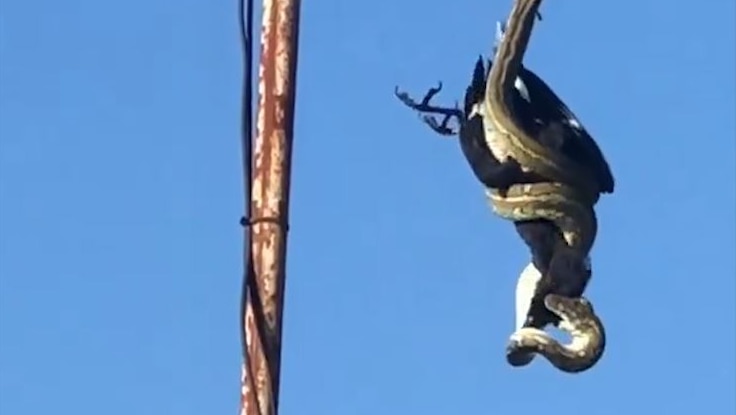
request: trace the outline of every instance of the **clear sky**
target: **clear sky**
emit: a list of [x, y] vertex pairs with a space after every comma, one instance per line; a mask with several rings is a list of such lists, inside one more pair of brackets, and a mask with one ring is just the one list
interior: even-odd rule
[[[506, 18], [512, 1], [323, 0], [303, 2], [281, 399], [283, 415], [407, 415], [531, 413], [545, 409], [557, 414], [733, 414], [735, 410], [735, 164], [734, 1], [546, 1], [525, 62], [556, 90], [598, 140], [617, 178], [616, 193], [599, 202], [600, 231], [593, 254], [594, 278], [587, 292], [607, 325], [609, 341], [605, 356], [595, 368], [576, 377], [558, 372], [541, 358], [522, 370], [507, 366], [503, 351], [513, 325], [513, 295], [516, 278], [528, 261], [527, 251], [509, 223], [493, 216], [455, 141], [435, 135], [393, 97], [394, 84], [418, 96], [441, 79], [446, 85], [437, 102], [459, 100], [478, 54], [490, 52], [496, 20]], [[238, 321], [242, 234], [238, 221], [243, 205], [239, 135], [240, 58], [235, 1], [165, 0], [95, 1], [1, 0], [0, 29], [0, 413], [4, 415], [68, 414], [87, 415], [236, 414], [238, 405], [240, 350]]]

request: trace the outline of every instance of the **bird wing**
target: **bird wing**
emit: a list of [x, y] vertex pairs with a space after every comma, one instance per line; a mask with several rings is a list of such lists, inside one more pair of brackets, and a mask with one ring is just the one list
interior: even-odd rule
[[544, 124], [551, 122], [563, 122], [570, 130], [574, 132], [575, 142], [578, 151], [575, 151], [578, 161], [589, 167], [595, 176], [603, 193], [613, 193], [615, 184], [614, 177], [604, 156], [598, 145], [576, 116], [541, 78], [531, 71], [523, 67], [519, 75], [527, 89], [536, 114]]

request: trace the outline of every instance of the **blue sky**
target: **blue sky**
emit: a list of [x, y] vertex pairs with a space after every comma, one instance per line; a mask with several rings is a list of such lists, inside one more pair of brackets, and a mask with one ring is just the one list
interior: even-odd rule
[[[529, 255], [509, 223], [493, 216], [455, 141], [435, 135], [392, 96], [394, 84], [418, 96], [441, 79], [446, 86], [438, 102], [453, 103], [469, 81], [476, 56], [491, 49], [495, 20], [506, 18], [511, 1], [322, 1], [304, 2], [302, 15], [281, 400], [283, 414], [318, 415], [534, 413], [541, 410], [589, 415], [735, 413], [735, 243], [735, 7], [733, 1], [681, 2], [630, 0], [615, 2], [547, 1], [525, 62], [558, 92], [597, 139], [616, 175], [617, 191], [599, 202], [600, 231], [593, 254], [594, 278], [587, 292], [607, 324], [609, 343], [605, 356], [593, 370], [574, 377], [558, 372], [540, 358], [523, 370], [506, 366], [503, 348], [512, 329], [514, 284]], [[239, 396], [239, 343], [238, 320], [242, 233], [237, 223], [243, 204], [239, 138], [240, 59], [235, 2], [180, 1], [2, 0], [0, 30], [0, 413], [9, 415], [64, 414], [236, 414]]]

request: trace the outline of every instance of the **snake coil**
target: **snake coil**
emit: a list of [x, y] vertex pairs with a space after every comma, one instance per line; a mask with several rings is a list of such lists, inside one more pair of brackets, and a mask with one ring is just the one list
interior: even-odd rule
[[[433, 117], [424, 115], [424, 120], [435, 131], [444, 135], [456, 135], [447, 125], [451, 117], [457, 117], [462, 135], [464, 125], [481, 121], [484, 127], [475, 133], [483, 134], [488, 148], [501, 164], [512, 157], [524, 171], [537, 173], [551, 182], [513, 185], [503, 194], [496, 189], [487, 189], [487, 195], [495, 213], [503, 218], [514, 221], [544, 219], [552, 222], [560, 229], [568, 245], [587, 256], [592, 248], [597, 232], [597, 219], [593, 208], [601, 192], [611, 192], [613, 187], [611, 172], [594, 142], [586, 148], [605, 166], [602, 174], [587, 164], [581, 165], [564, 154], [544, 147], [520, 120], [513, 106], [513, 94], [529, 91], [514, 91], [524, 54], [541, 0], [516, 0], [509, 19], [506, 33], [500, 32], [495, 60], [487, 74], [477, 71], [468, 93], [479, 98], [473, 102], [466, 102], [465, 111], [428, 106], [429, 101], [441, 88], [441, 84], [428, 92], [421, 103], [413, 102], [406, 93], [395, 92], [398, 98], [408, 106], [421, 112], [443, 114], [445, 118], [440, 125]], [[573, 342], [563, 346], [540, 329], [523, 327], [512, 336], [512, 346], [521, 352], [521, 359], [510, 364], [523, 365], [531, 361], [534, 352], [541, 354], [560, 370], [572, 373], [579, 372], [593, 366], [601, 356], [605, 347], [605, 331], [590, 302], [583, 298], [567, 298], [551, 294], [544, 298], [544, 306], [561, 318], [559, 327], [572, 335]], [[572, 114], [546, 85], [548, 103], [564, 107], [562, 113]]]
[[543, 302], [547, 308], [562, 319], [558, 327], [569, 333], [572, 338], [572, 343], [563, 346], [544, 331], [533, 327], [524, 327], [512, 334], [509, 347], [514, 349], [518, 356], [522, 356], [521, 360], [509, 362], [515, 366], [521, 366], [529, 363], [534, 353], [541, 354], [557, 368], [568, 373], [576, 373], [584, 371], [595, 365], [601, 357], [605, 349], [605, 331], [601, 321], [596, 315], [590, 302], [584, 298], [574, 299], [548, 293]]
[[[519, 124], [511, 104], [513, 88], [521, 67], [521, 62], [530, 38], [535, 18], [542, 0], [517, 0], [511, 12], [506, 33], [501, 33], [494, 61], [487, 76], [484, 101], [473, 110], [483, 117], [487, 144], [498, 160], [503, 162], [511, 156], [524, 168], [538, 173], [556, 182], [512, 186], [504, 197], [492, 189], [488, 194], [495, 212], [502, 217], [515, 221], [540, 218], [550, 220], [558, 226], [570, 246], [587, 256], [591, 249], [597, 233], [597, 221], [593, 207], [601, 190], [592, 173], [559, 153], [549, 151], [537, 141]], [[540, 353], [556, 367], [566, 372], [575, 373], [593, 366], [603, 353], [605, 342], [603, 325], [586, 299], [571, 299], [548, 294], [544, 301], [545, 306], [561, 318], [560, 328], [574, 336], [571, 344], [563, 346], [541, 330], [533, 328], [523, 328], [512, 335], [512, 345], [516, 350]]]

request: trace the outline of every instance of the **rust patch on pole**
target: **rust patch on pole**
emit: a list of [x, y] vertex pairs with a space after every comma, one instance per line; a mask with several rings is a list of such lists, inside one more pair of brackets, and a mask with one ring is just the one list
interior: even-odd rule
[[[277, 415], [280, 372], [282, 318], [285, 281], [285, 266], [292, 148], [300, 0], [264, 0], [261, 37], [261, 53], [258, 88], [259, 97], [251, 190], [251, 247], [257, 293], [250, 293], [245, 312], [245, 326], [247, 357], [252, 373], [248, 373], [246, 365], [242, 365], [241, 415]], [[251, 301], [255, 294], [260, 301]]]

